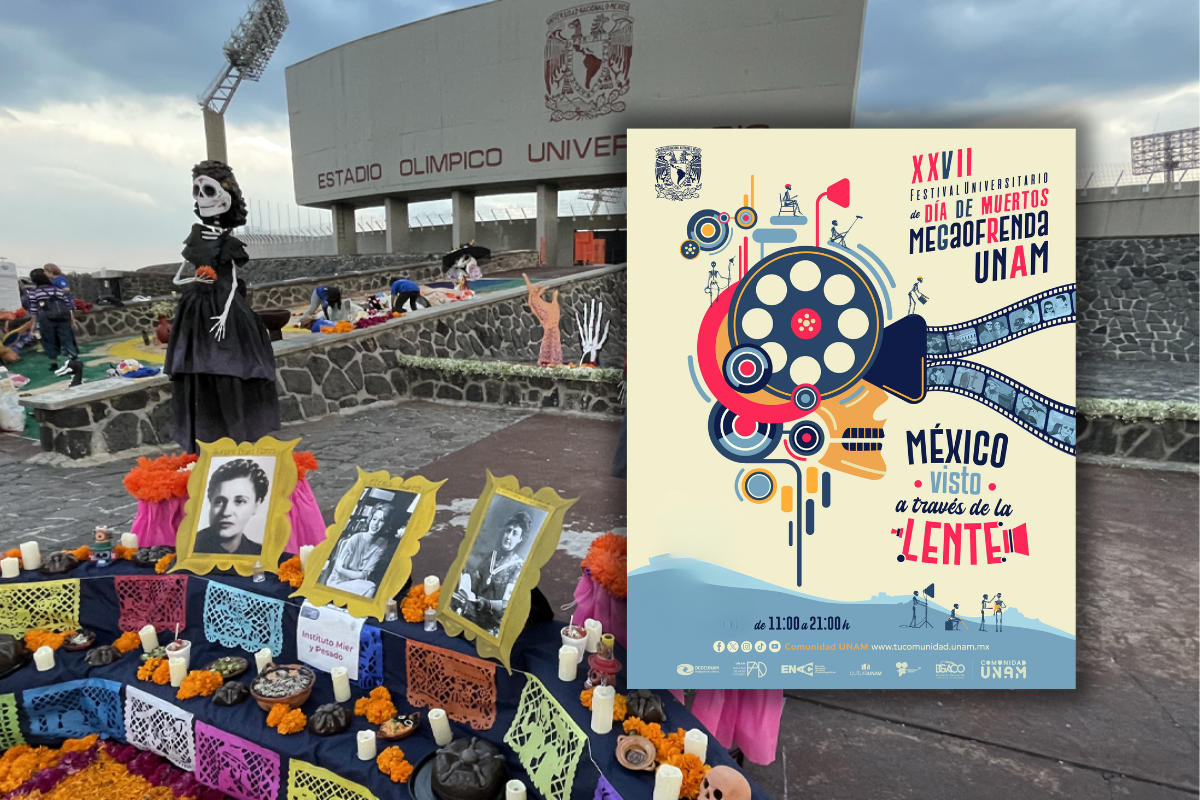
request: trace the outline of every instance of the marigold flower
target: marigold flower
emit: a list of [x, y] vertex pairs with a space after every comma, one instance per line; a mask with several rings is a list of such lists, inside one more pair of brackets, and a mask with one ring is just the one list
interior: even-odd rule
[[289, 559], [281, 564], [277, 573], [277, 577], [280, 582], [286, 582], [293, 588], [298, 588], [302, 585], [304, 578], [304, 572], [300, 564], [300, 559], [298, 555]]
[[368, 697], [357, 699], [355, 706], [355, 715], [364, 716], [373, 724], [380, 725], [396, 716], [397, 710], [391, 699], [390, 692], [383, 686], [372, 689]]
[[704, 777], [712, 768], [700, 761], [699, 757], [693, 754], [681, 754], [673, 756], [664, 762], [679, 768], [683, 774], [683, 779], [679, 797], [691, 800], [697, 800]]
[[[150, 681], [158, 668], [161, 664], [166, 663], [166, 659], [162, 658], [151, 658], [144, 662], [138, 669], [137, 674], [137, 678], [142, 681]], [[169, 679], [169, 671], [168, 673], [168, 681]]]
[[307, 724], [307, 716], [299, 709], [293, 709], [283, 703], [275, 703], [267, 716], [267, 725], [274, 728], [283, 736], [304, 730]]
[[64, 642], [68, 634], [66, 633], [55, 633], [39, 629], [27, 631], [24, 637], [25, 646], [31, 652], [35, 651], [42, 646], [47, 646], [54, 650], [58, 650]]
[[171, 553], [164, 556], [156, 562], [155, 569], [156, 573], [161, 574], [165, 573], [175, 559], [175, 554]]
[[158, 659], [158, 663], [151, 676], [154, 683], [165, 686], [170, 683], [171, 676], [168, 659]]
[[412, 623], [422, 622], [424, 618], [424, 610], [429, 609], [436, 609], [440, 598], [440, 589], [430, 595], [426, 595], [423, 582], [413, 586], [401, 604], [401, 612], [404, 619]]
[[141, 641], [139, 633], [135, 631], [129, 631], [123, 633], [112, 645], [123, 654], [138, 649], [141, 645]]
[[89, 560], [91, 553], [90, 546], [84, 545], [78, 548], [63, 552], [67, 552], [81, 562]]
[[196, 269], [195, 274], [195, 278], [206, 279], [216, 281], [218, 278], [216, 270], [209, 266], [201, 266]]
[[223, 679], [220, 674], [207, 670], [192, 670], [184, 679], [177, 693], [177, 698], [183, 700], [198, 696], [206, 697], [212, 695], [223, 683]]
[[378, 755], [376, 760], [378, 769], [390, 778], [393, 782], [406, 783], [413, 770], [413, 765], [405, 760], [403, 751], [399, 747], [393, 746], [386, 749]]

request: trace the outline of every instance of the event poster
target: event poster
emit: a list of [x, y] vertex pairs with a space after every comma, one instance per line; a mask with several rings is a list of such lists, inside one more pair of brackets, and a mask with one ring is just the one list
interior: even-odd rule
[[629, 134], [629, 363], [628, 367], [629, 683], [630, 687], [874, 689], [897, 688], [1045, 689], [1075, 687], [1075, 133], [1070, 130], [631, 130]]

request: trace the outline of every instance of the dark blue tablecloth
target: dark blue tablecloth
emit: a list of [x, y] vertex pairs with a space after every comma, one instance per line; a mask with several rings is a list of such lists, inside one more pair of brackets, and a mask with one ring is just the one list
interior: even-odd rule
[[[374, 762], [358, 761], [355, 732], [373, 727], [356, 715], [350, 730], [335, 737], [318, 737], [305, 732], [283, 736], [265, 725], [265, 714], [252, 699], [232, 708], [216, 707], [208, 697], [177, 701], [174, 688], [136, 680], [140, 649], [109, 666], [89, 667], [84, 660], [85, 652], [58, 650], [54, 669], [39, 673], [32, 664], [0, 680], [0, 694], [21, 693], [26, 690], [84, 678], [102, 678], [136, 686], [193, 714], [196, 719], [277, 752], [281, 758], [281, 799], [286, 796], [287, 758], [296, 758], [330, 770], [369, 789], [378, 797], [406, 797], [408, 793], [379, 772]], [[654, 773], [630, 771], [617, 764], [614, 753], [620, 722], [605, 736], [590, 730], [590, 712], [579, 703], [587, 664], [581, 664], [578, 679], [568, 684], [557, 679], [560, 622], [528, 627], [512, 650], [512, 674], [497, 666], [497, 717], [489, 731], [475, 731], [463, 723], [451, 722], [455, 737], [477, 736], [498, 746], [506, 755], [511, 776], [525, 781], [530, 798], [540, 796], [511, 750], [501, 740], [513, 722], [527, 672], [535, 674], [590, 739], [576, 770], [572, 799], [591, 800], [601, 772], [625, 800], [651, 797]], [[270, 573], [262, 584], [236, 575], [188, 576], [187, 627], [180, 635], [192, 642], [191, 666], [196, 669], [223, 655], [242, 655], [250, 661], [250, 671], [237, 679], [249, 683], [254, 670], [254, 655], [206, 641], [204, 630], [205, 593], [211, 580], [284, 601], [283, 650], [276, 663], [296, 662], [295, 630], [302, 598], [288, 598], [293, 590]], [[81, 624], [97, 633], [96, 645], [111, 644], [119, 635], [119, 608], [112, 577], [123, 575], [152, 575], [154, 571], [118, 561], [107, 568], [87, 563], [70, 573], [46, 578], [35, 572], [22, 572], [20, 578], [0, 580], [0, 586], [66, 578], [80, 578]], [[366, 621], [383, 632], [385, 684], [401, 714], [419, 709], [406, 703], [406, 643], [409, 638], [475, 657], [475, 644], [401, 620], [393, 622]], [[663, 730], [703, 728], [691, 713], [668, 692], [661, 692], [667, 717]], [[413, 765], [437, 748], [424, 718], [419, 732], [397, 743]], [[331, 680], [319, 672], [317, 685], [302, 709], [309, 715], [321, 704], [334, 702]], [[708, 764], [736, 766], [731, 757], [709, 734]], [[765, 800], [766, 795], [752, 783], [754, 800]], [[352, 684], [353, 700], [367, 693]], [[623, 674], [619, 676], [618, 691], [624, 692]], [[33, 744], [52, 744], [29, 737]], [[379, 740], [380, 751], [390, 743]], [[29, 732], [22, 713], [23, 730]]]

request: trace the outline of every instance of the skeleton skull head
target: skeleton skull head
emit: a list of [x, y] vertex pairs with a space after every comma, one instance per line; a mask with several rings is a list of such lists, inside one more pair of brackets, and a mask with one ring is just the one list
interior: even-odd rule
[[876, 418], [876, 413], [888, 398], [887, 392], [875, 385], [861, 380], [838, 396], [844, 403], [834, 398], [822, 398], [823, 402], [814, 415], [824, 427], [830, 439], [840, 439], [839, 443], [830, 441], [818, 459], [823, 467], [870, 480], [882, 479], [887, 471], [882, 452], [885, 420]]
[[232, 207], [233, 198], [218, 181], [206, 175], [200, 175], [194, 178], [192, 193], [199, 215], [205, 219], [218, 217], [228, 211]]
[[711, 769], [704, 778], [701, 785], [698, 800], [751, 800], [751, 790], [747, 779], [735, 769], [725, 766], [718, 766]]

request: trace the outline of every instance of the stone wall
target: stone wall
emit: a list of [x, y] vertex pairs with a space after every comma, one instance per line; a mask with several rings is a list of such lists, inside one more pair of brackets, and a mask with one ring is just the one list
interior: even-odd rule
[[1200, 422], [1194, 419], [1125, 419], [1103, 416], [1094, 418], [1081, 414], [1078, 422], [1077, 449], [1079, 453], [1130, 459], [1196, 464], [1200, 459]]
[[[357, 293], [383, 289], [390, 277], [407, 277], [421, 282], [436, 279], [442, 275], [441, 261], [418, 263], [391, 256], [335, 256], [328, 257], [275, 259], [266, 264], [259, 274], [312, 274], [319, 277], [299, 278], [271, 283], [251, 284], [247, 293], [254, 309], [306, 304], [316, 286], [335, 282], [347, 293]], [[86, 341], [124, 336], [136, 336], [153, 326], [148, 303], [127, 303], [121, 307], [98, 306], [87, 314], [78, 314], [79, 328], [78, 339]], [[529, 269], [536, 265], [537, 253], [519, 251], [495, 255], [480, 267], [485, 274], [518, 269]], [[164, 279], [170, 290], [176, 290], [169, 277]], [[165, 296], [155, 296], [155, 300], [162, 300]]]
[[[564, 358], [579, 362], [579, 347], [574, 335], [574, 309], [593, 299], [602, 300], [611, 327], [601, 356], [612, 369], [591, 370], [545, 369], [534, 367], [542, 331], [528, 307], [524, 289], [498, 291], [469, 302], [426, 309], [374, 327], [338, 335], [315, 335], [275, 342], [281, 414], [285, 422], [309, 419], [378, 402], [410, 399], [489, 404], [611, 415], [624, 413], [618, 398], [625, 344], [625, 267], [618, 265], [545, 282], [547, 287], [560, 290]], [[42, 430], [42, 448], [75, 459], [151, 445], [170, 444], [171, 382], [162, 375], [131, 384], [121, 379], [100, 380], [69, 391], [25, 397], [22, 404], [32, 408]]]
[[1196, 235], [1164, 238], [1108, 239], [1081, 239], [1077, 241], [1078, 309], [1077, 354], [1079, 358], [1191, 362], [1200, 360], [1198, 340], [1198, 311], [1200, 240]]

